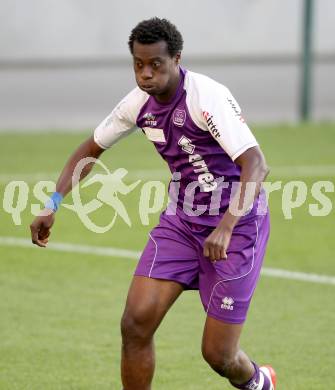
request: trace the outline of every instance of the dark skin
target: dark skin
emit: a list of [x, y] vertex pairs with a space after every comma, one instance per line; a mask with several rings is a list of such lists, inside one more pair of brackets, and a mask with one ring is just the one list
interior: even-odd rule
[[[130, 287], [124, 312], [121, 323], [122, 341], [122, 358], [121, 367], [122, 381], [124, 390], [150, 390], [155, 364], [153, 337], [156, 330], [168, 310], [183, 290], [183, 286], [175, 282], [164, 280], [153, 279], [141, 276], [135, 276]], [[252, 377], [254, 369], [249, 359], [239, 347], [239, 340], [243, 325], [224, 323], [213, 318], [207, 317], [203, 337], [202, 349], [204, 358], [213, 369], [221, 375], [238, 384], [244, 383]], [[135, 41], [133, 49], [133, 61], [136, 80], [139, 87], [160, 102], [168, 102], [174, 95], [178, 86], [180, 75], [179, 71], [180, 53], [172, 56], [168, 53], [166, 42], [162, 41], [152, 44], [143, 45]], [[204, 246], [204, 255], [211, 261], [224, 261], [227, 257], [227, 251], [233, 230], [240, 217], [233, 215], [228, 209], [219, 224], [206, 239]], [[250, 202], [258, 195], [261, 185], [268, 172], [264, 157], [259, 147], [252, 147], [242, 154], [235, 161], [241, 168], [241, 199], [243, 199], [247, 181], [256, 183], [256, 190]], [[94, 141], [93, 137], [89, 137], [71, 156], [65, 166], [57, 182], [56, 191], [64, 196], [72, 190], [72, 175], [77, 164], [82, 158], [89, 157], [99, 158], [103, 151]], [[40, 247], [46, 247], [48, 242], [51, 228], [54, 222], [54, 213], [46, 210], [36, 218], [30, 226], [32, 242]], [[93, 165], [88, 165], [82, 175], [80, 180], [87, 176]]]
[[[167, 45], [165, 41], [161, 41], [150, 45], [143, 45], [134, 41], [133, 56], [133, 62], [136, 81], [140, 88], [157, 99], [157, 101], [164, 102], [170, 100], [178, 87], [180, 75], [179, 71], [180, 53], [172, 57], [167, 53]], [[82, 158], [89, 157], [98, 158], [105, 151], [94, 142], [93, 137], [90, 137], [75, 151], [66, 164], [56, 184], [56, 191], [65, 196], [72, 190], [72, 174], [77, 164]], [[32, 242], [41, 247], [46, 247], [48, 242], [51, 228], [54, 222], [54, 214], [48, 210], [44, 210], [41, 215], [36, 218], [30, 226], [31, 232]], [[81, 180], [88, 175], [94, 165], [88, 165], [83, 173]]]
[[[104, 150], [95, 143], [93, 137], [90, 137], [83, 143], [79, 147], [71, 156], [67, 162], [56, 184], [56, 191], [60, 193], [64, 196], [72, 190], [72, 176], [76, 166], [81, 159], [87, 157], [99, 158]], [[36, 245], [42, 247], [46, 247], [48, 243], [51, 230], [55, 220], [55, 214], [47, 209], [42, 212], [40, 216], [36, 217], [32, 224], [30, 225], [32, 242]], [[83, 170], [80, 180], [87, 176], [94, 165], [90, 164]]]
[[133, 65], [136, 81], [138, 85], [142, 90], [155, 97], [156, 100], [163, 103], [167, 102], [172, 98], [176, 91], [179, 83], [180, 77], [179, 65], [180, 59], [180, 53], [177, 53], [174, 57], [170, 57], [167, 51], [167, 46], [166, 42], [162, 41], [148, 45], [141, 44], [135, 41], [133, 48]]
[[[241, 174], [240, 178], [241, 190], [241, 199], [243, 201], [247, 183], [255, 183], [255, 192], [251, 199], [253, 201], [258, 196], [261, 186], [261, 184], [265, 179], [269, 171], [266, 165], [264, 156], [259, 147], [258, 146], [249, 149], [246, 151], [235, 160], [235, 163], [241, 167]], [[208, 237], [205, 242], [204, 249], [204, 256], [208, 257], [211, 261], [227, 260], [227, 251], [233, 230], [240, 218], [239, 216], [235, 216], [228, 208], [219, 224]]]

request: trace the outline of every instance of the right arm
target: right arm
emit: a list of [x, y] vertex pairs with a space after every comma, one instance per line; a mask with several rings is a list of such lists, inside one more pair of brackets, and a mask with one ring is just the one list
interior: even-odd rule
[[[73, 182], [73, 173], [79, 161], [86, 157], [99, 158], [99, 157], [105, 149], [102, 148], [95, 143], [93, 137], [89, 137], [85, 142], [80, 145], [76, 151], [72, 154], [64, 167], [56, 185], [56, 192], [60, 193], [64, 197], [69, 193], [76, 184], [87, 176], [92, 169], [94, 163], [87, 164], [81, 173], [80, 178]], [[54, 222], [54, 213], [51, 209], [46, 209], [30, 224], [32, 242], [41, 247], [46, 247], [50, 233], [50, 230]]]
[[[56, 191], [64, 197], [68, 194], [77, 183], [88, 175], [95, 163], [86, 164], [81, 174], [80, 178], [73, 178], [73, 174], [79, 161], [86, 157], [98, 158], [104, 150], [109, 148], [119, 140], [134, 131], [136, 127], [136, 119], [142, 107], [150, 96], [138, 88], [135, 88], [115, 107], [111, 114], [106, 117], [94, 131], [94, 136], [86, 140], [71, 156], [65, 166], [56, 184]], [[54, 212], [49, 209], [45, 209], [33, 222], [30, 227], [31, 231], [32, 242], [37, 245], [42, 247], [46, 247], [51, 228], [54, 222]]]

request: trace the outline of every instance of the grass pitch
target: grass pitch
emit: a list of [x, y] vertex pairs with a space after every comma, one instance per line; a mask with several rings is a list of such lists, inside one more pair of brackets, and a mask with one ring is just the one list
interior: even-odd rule
[[[0, 390], [95, 390], [120, 389], [119, 369], [120, 341], [119, 322], [125, 301], [127, 290], [137, 261], [122, 258], [54, 251], [50, 249], [24, 248], [0, 245]], [[334, 387], [335, 335], [335, 286], [263, 276], [256, 291], [242, 338], [242, 346], [254, 360], [260, 363], [271, 363], [278, 372], [278, 390], [326, 390]], [[272, 232], [264, 266], [297, 271], [335, 276], [334, 254], [335, 250], [334, 231], [335, 226], [334, 209], [325, 217], [312, 217], [308, 211], [308, 204], [316, 203], [311, 194], [311, 187], [315, 181], [335, 181], [335, 126], [330, 124], [287, 127], [283, 126], [253, 129], [272, 169], [269, 181], [282, 181], [283, 185], [292, 180], [306, 182], [309, 194], [304, 205], [291, 211], [293, 219], [285, 219], [282, 211], [281, 190], [270, 195]], [[211, 371], [202, 359], [200, 349], [202, 329], [205, 317], [197, 292], [185, 292], [167, 315], [156, 336], [157, 366], [153, 389], [166, 390], [230, 389], [228, 383]], [[26, 180], [29, 190], [29, 207], [21, 214], [22, 224], [15, 226], [11, 216], [0, 207], [0, 237], [29, 238], [29, 225], [32, 219], [30, 203], [38, 203], [32, 193], [36, 180], [53, 178], [53, 174], [61, 169], [68, 155], [88, 135], [68, 133], [4, 134], [0, 135], [2, 146], [0, 184], [2, 201], [6, 186], [10, 180]], [[132, 222], [132, 228], [119, 219], [111, 230], [104, 234], [91, 233], [74, 213], [62, 207], [58, 213], [52, 235], [52, 241], [88, 245], [113, 247], [140, 251], [146, 243], [148, 232], [157, 222], [159, 214], [151, 215], [149, 226], [142, 226], [138, 210], [141, 186], [122, 199]], [[129, 184], [142, 175], [143, 183], [150, 178], [168, 181], [167, 168], [150, 143], [139, 134], [134, 134], [105, 153], [102, 159], [111, 170], [122, 167], [129, 171], [129, 178], [124, 179]], [[111, 212], [109, 206], [104, 206], [91, 217], [101, 225], [110, 222]], [[87, 202], [94, 197], [99, 187], [94, 185], [85, 192]], [[327, 193], [328, 198], [335, 204], [335, 193]], [[71, 195], [64, 201], [71, 204]]]

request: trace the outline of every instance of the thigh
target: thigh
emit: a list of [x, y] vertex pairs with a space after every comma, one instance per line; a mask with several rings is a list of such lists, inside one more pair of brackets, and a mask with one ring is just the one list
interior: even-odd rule
[[153, 333], [157, 328], [166, 313], [181, 293], [183, 290], [183, 286], [177, 282], [150, 278], [141, 276], [134, 276], [130, 286], [122, 321], [131, 326], [136, 325], [146, 328], [148, 333]]
[[135, 275], [140, 276], [146, 276], [151, 278], [168, 280], [177, 282], [183, 285], [185, 289], [198, 289], [198, 283], [199, 262], [197, 248], [192, 238], [192, 234], [182, 220], [177, 216], [168, 216], [162, 213], [159, 224], [150, 232], [148, 242], [143, 252], [136, 269]]
[[233, 324], [240, 324], [245, 321], [252, 296], [258, 281], [268, 239], [269, 235], [269, 217], [266, 215], [239, 226], [234, 230], [230, 244], [227, 253], [227, 260], [212, 263], [206, 258], [201, 258], [201, 267], [204, 271], [200, 273], [199, 289], [203, 305], [208, 315], [218, 320]]

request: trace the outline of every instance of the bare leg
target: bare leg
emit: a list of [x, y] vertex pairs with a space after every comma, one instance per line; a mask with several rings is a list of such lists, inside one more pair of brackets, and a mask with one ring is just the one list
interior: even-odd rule
[[149, 278], [140, 276], [135, 276], [130, 287], [124, 312], [121, 323], [122, 343], [122, 355], [121, 368], [122, 382], [125, 390], [150, 390], [154, 372], [155, 362], [153, 336], [161, 321], [171, 306], [183, 290], [183, 286], [176, 282]]
[[207, 316], [203, 337], [202, 350], [204, 358], [208, 363], [218, 374], [227, 378], [232, 382], [239, 385], [244, 383], [251, 379], [255, 372], [254, 367], [247, 355], [239, 348], [239, 341], [243, 325], [244, 324], [234, 324], [226, 323]]

